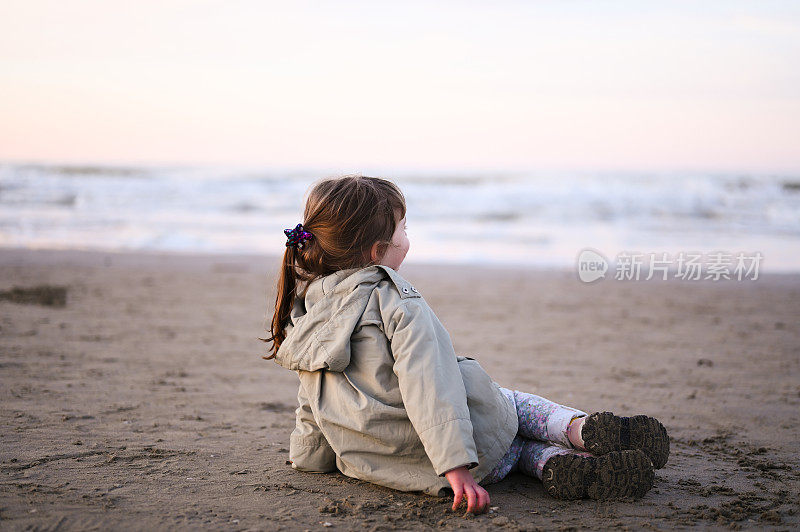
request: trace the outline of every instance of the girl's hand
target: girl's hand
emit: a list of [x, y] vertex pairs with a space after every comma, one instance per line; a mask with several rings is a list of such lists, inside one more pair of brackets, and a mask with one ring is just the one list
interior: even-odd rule
[[490, 498], [488, 492], [476, 482], [465, 465], [445, 472], [445, 476], [450, 484], [455, 496], [452, 510], [455, 511], [465, 495], [468, 502], [467, 511], [476, 514], [485, 512], [488, 508], [490, 503]]

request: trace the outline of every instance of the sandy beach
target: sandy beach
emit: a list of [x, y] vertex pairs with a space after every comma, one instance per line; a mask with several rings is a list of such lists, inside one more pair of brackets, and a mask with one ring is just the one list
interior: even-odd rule
[[[458, 352], [475, 357], [497, 383], [589, 411], [610, 410], [622, 415], [644, 413], [660, 418], [670, 432], [672, 451], [667, 467], [657, 472], [655, 486], [641, 501], [557, 501], [544, 493], [538, 480], [516, 474], [488, 488], [495, 510], [478, 516], [450, 511], [451, 499], [394, 491], [336, 474], [297, 473], [286, 464], [296, 404], [297, 376], [262, 358], [266, 344], [260, 341], [274, 297], [275, 258], [255, 256], [215, 256], [0, 249], [0, 417], [0, 530], [176, 529], [293, 530], [486, 529], [489, 525], [514, 530], [605, 528], [731, 528], [788, 530], [800, 528], [800, 275], [762, 275], [757, 281], [606, 281], [583, 285], [572, 272], [495, 267], [404, 265], [400, 272], [415, 284], [448, 329]], [[29, 301], [11, 290], [44, 285], [66, 287], [64, 306], [57, 300]]]

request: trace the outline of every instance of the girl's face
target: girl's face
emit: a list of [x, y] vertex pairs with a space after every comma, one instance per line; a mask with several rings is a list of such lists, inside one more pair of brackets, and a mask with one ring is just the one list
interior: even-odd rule
[[406, 231], [406, 218], [404, 217], [397, 222], [395, 231], [392, 238], [392, 243], [387, 249], [384, 255], [377, 264], [385, 265], [395, 270], [398, 270], [404, 259], [410, 247], [410, 243]]

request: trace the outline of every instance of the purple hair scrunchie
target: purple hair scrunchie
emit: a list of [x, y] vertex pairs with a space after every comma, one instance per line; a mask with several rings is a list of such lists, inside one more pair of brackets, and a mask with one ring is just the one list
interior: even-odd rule
[[299, 223], [294, 229], [285, 229], [284, 232], [287, 238], [286, 247], [295, 247], [299, 249], [303, 249], [305, 241], [312, 239], [314, 235], [312, 233], [305, 231], [303, 225]]

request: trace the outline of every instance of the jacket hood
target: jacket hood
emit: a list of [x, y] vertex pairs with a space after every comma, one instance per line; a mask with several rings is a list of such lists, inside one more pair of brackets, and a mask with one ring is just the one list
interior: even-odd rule
[[274, 359], [281, 366], [291, 370], [315, 371], [322, 369], [341, 372], [350, 364], [350, 337], [365, 310], [371, 293], [377, 284], [384, 279], [403, 280], [393, 269], [380, 265], [339, 271], [313, 281], [309, 285], [304, 298], [296, 297], [286, 330], [287, 334]]

